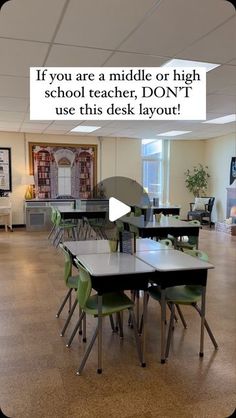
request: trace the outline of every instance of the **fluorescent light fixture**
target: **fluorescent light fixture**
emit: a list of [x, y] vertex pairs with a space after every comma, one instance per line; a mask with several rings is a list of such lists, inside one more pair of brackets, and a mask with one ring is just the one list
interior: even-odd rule
[[191, 132], [193, 131], [188, 131], [172, 130], [174, 131], [169, 131], [156, 135], [159, 136], [165, 136], [169, 137], [181, 135], [186, 134], [190, 132]]
[[194, 61], [185, 60], [179, 59], [173, 59], [162, 65], [162, 67], [176, 67], [174, 68], [181, 67], [204, 67], [206, 68], [206, 72], [210, 71], [219, 66], [221, 65], [219, 64], [215, 64], [206, 62]]
[[79, 125], [75, 127], [69, 132], [79, 132], [90, 133], [96, 130], [102, 128], [98, 126], [91, 126], [83, 125]]
[[145, 145], [153, 142], [157, 140], [155, 139], [142, 139], [142, 144], [144, 144]]
[[232, 114], [228, 115], [225, 116], [221, 117], [220, 117], [213, 119], [202, 122], [202, 123], [217, 124], [224, 124], [232, 122], [236, 122], [236, 114]]

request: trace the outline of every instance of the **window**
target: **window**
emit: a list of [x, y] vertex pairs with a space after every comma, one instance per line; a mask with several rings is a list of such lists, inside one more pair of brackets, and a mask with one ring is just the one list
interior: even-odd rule
[[71, 167], [69, 166], [58, 166], [58, 195], [71, 195]]
[[164, 146], [165, 142], [168, 145], [168, 141], [157, 140], [153, 139], [142, 139], [142, 179], [144, 188], [148, 194], [151, 201], [155, 197], [159, 197], [160, 201], [168, 200], [168, 193], [166, 193], [167, 188], [165, 186], [166, 181], [167, 177], [164, 171], [164, 154], [168, 152], [168, 147], [169, 146]]

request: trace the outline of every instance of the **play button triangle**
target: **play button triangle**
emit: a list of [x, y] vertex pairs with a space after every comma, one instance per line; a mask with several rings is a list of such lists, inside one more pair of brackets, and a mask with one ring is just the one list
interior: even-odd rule
[[131, 211], [131, 208], [127, 205], [119, 200], [113, 197], [109, 198], [109, 219], [112, 223], [113, 222], [121, 217], [125, 215]]

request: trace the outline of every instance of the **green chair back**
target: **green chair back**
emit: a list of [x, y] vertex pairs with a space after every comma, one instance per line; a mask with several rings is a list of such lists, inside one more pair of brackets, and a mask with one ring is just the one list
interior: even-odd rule
[[192, 225], [190, 224], [195, 225], [199, 225], [200, 226], [201, 225], [200, 221], [196, 220], [192, 220], [188, 221], [189, 224]]
[[192, 256], [197, 257], [203, 261], [206, 261], [206, 263], [209, 259], [208, 254], [200, 250], [196, 250], [184, 249], [184, 252]]
[[57, 227], [59, 227], [61, 222], [61, 215], [60, 211], [56, 208], [55, 207], [56, 214], [56, 218], [55, 223]]
[[69, 278], [72, 274], [72, 259], [70, 255], [66, 250], [62, 243], [60, 243], [59, 246], [62, 251], [64, 255], [65, 260], [64, 269], [64, 278], [66, 284]]
[[134, 211], [134, 216], [138, 217], [142, 215], [142, 211], [141, 208], [135, 206]]
[[173, 245], [172, 246], [172, 241], [170, 239], [166, 238], [164, 239], [157, 240], [160, 242], [160, 243], [166, 246], [171, 248]]
[[[189, 236], [188, 238], [188, 242], [190, 245], [197, 246], [198, 242], [198, 237], [196, 236]], [[188, 222], [191, 225], [199, 225], [200, 227], [201, 223], [197, 220], [192, 220]]]
[[51, 221], [53, 225], [55, 225], [57, 217], [57, 213], [55, 207], [51, 206]]
[[78, 283], [77, 295], [77, 299], [80, 307], [83, 309], [86, 307], [86, 304], [91, 293], [92, 287], [90, 275], [86, 269], [76, 260], [75, 259], [75, 263], [78, 269], [79, 273], [80, 279]]

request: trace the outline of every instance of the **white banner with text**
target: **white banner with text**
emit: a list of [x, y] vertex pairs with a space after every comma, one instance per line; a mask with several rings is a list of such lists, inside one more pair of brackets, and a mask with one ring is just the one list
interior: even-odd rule
[[37, 120], [173, 120], [206, 120], [206, 69], [189, 67], [183, 68], [157, 67], [133, 68], [111, 67], [30, 67], [30, 120]]

